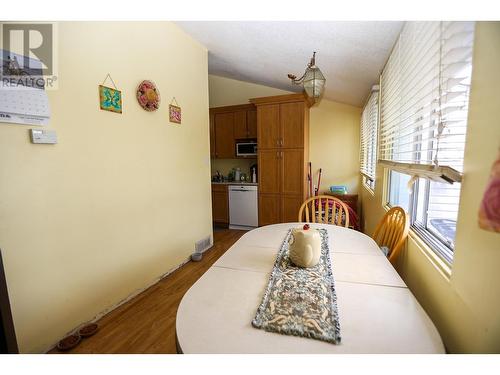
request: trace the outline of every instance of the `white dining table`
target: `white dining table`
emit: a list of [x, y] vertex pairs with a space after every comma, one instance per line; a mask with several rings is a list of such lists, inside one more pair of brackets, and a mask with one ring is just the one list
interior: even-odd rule
[[183, 353], [444, 353], [445, 349], [435, 326], [396, 271], [373, 240], [362, 233], [347, 228], [325, 224], [310, 224], [311, 228], [326, 228], [329, 235], [329, 246], [336, 291], [342, 341], [337, 345], [313, 339], [269, 332], [255, 328], [251, 324], [264, 293], [279, 249], [290, 228], [300, 228], [303, 224], [298, 223], [285, 223], [261, 227], [245, 233], [185, 294], [178, 309], [176, 323], [176, 330], [178, 350]]

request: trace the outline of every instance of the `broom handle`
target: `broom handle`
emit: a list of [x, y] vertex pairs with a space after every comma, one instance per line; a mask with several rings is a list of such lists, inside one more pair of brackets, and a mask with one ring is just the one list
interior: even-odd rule
[[307, 179], [308, 183], [307, 186], [308, 190], [308, 194], [307, 198], [311, 197], [310, 196], [310, 183], [311, 177], [309, 173], [308, 172]]
[[312, 187], [312, 177], [313, 179], [312, 172], [312, 164], [313, 163], [309, 162], [309, 198], [311, 198], [313, 194]]
[[322, 170], [320, 167], [319, 172], [318, 179], [318, 183], [316, 193], [317, 196], [319, 193], [321, 178]]

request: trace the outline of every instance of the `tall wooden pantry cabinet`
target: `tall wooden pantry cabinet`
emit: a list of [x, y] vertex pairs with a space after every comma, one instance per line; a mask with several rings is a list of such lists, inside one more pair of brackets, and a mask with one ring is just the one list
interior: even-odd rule
[[309, 108], [311, 103], [304, 94], [292, 94], [287, 95], [250, 99], [257, 108], [258, 177], [259, 185], [259, 226], [277, 223], [297, 221], [298, 212], [302, 202], [306, 199], [307, 185], [307, 164], [309, 160]]

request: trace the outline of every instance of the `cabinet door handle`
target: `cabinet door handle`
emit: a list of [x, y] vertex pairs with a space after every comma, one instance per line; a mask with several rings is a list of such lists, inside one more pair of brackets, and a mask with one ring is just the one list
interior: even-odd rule
[[283, 146], [283, 140], [281, 137], [280, 142], [280, 146]]
[[279, 160], [280, 155], [279, 151], [276, 152], [276, 156]]

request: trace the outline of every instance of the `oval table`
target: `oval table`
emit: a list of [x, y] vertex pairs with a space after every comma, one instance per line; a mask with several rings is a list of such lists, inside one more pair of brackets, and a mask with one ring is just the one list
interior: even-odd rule
[[251, 322], [262, 299], [278, 251], [289, 229], [301, 227], [301, 223], [286, 223], [261, 227], [246, 233], [192, 286], [184, 296], [177, 312], [176, 327], [178, 351], [184, 353], [445, 353], [444, 346], [433, 323], [390, 263], [371, 238], [359, 232], [342, 227], [325, 224], [309, 224], [313, 228], [327, 228], [329, 235], [329, 246], [336, 289], [342, 341], [337, 345], [312, 339], [268, 332], [252, 327]]

